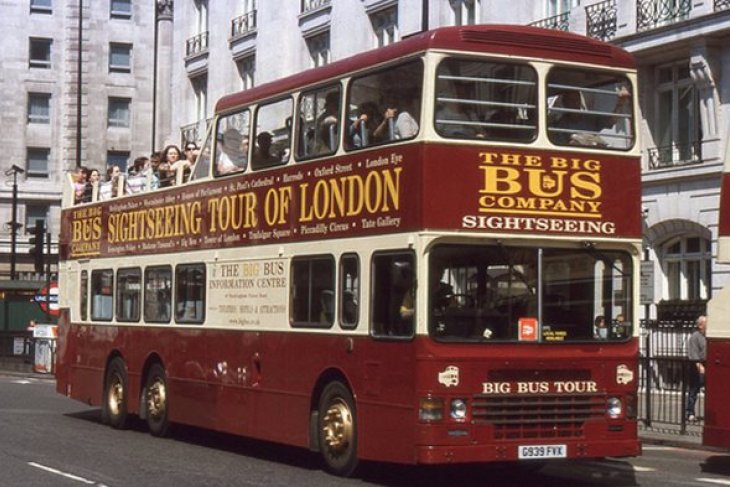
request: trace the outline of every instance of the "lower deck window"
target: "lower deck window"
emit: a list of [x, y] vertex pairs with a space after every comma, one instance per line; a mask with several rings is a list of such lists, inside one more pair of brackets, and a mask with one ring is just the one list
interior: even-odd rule
[[202, 323], [204, 319], [205, 299], [205, 266], [202, 264], [187, 264], [177, 266], [175, 270], [175, 318], [177, 323]]
[[97, 320], [109, 321], [113, 318], [114, 272], [110, 268], [106, 270], [94, 270], [91, 274], [91, 320]]
[[413, 335], [414, 331], [416, 296], [416, 284], [414, 268], [415, 264], [413, 255], [409, 253], [389, 253], [374, 256], [372, 262], [372, 286], [371, 290], [372, 308], [372, 334], [376, 336], [391, 337], [409, 337]]
[[335, 271], [334, 260], [328, 256], [295, 259], [292, 262], [291, 283], [291, 321], [293, 326], [321, 326], [328, 327], [334, 323], [335, 290]]

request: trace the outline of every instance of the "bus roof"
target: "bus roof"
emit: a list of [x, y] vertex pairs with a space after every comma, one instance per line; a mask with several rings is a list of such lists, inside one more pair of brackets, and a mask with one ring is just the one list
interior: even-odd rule
[[624, 68], [634, 68], [633, 56], [621, 48], [587, 37], [572, 33], [521, 25], [474, 25], [441, 28], [414, 35], [386, 47], [369, 51], [317, 68], [312, 69], [221, 98], [216, 106], [216, 112], [222, 111], [332, 78], [402, 57], [432, 49], [451, 49], [472, 52], [543, 58], [554, 60], [589, 63]]

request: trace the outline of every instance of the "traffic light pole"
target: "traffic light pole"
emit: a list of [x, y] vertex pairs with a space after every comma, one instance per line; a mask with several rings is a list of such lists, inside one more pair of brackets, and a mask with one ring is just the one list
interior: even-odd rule
[[10, 267], [11, 280], [16, 280], [16, 255], [17, 233], [18, 228], [17, 217], [18, 190], [17, 185], [17, 175], [26, 172], [21, 168], [13, 163], [10, 169], [5, 172], [6, 177], [7, 176], [13, 175], [12, 198], [12, 208], [11, 231], [11, 269]]

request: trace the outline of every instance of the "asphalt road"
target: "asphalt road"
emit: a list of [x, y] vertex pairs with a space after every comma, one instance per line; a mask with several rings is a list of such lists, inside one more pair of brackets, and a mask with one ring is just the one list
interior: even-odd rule
[[20, 376], [7, 376], [0, 372], [0, 485], [9, 487], [22, 486], [210, 486], [353, 486], [382, 485], [395, 487], [418, 486], [484, 486], [503, 487], [544, 486], [549, 487], [608, 486], [615, 487], [632, 486], [657, 487], [730, 485], [730, 453], [645, 445], [643, 456], [637, 458], [553, 463], [538, 471], [515, 467], [494, 469], [480, 466], [433, 467], [366, 464], [350, 480], [332, 477], [319, 469], [317, 457], [308, 451], [192, 428], [178, 428], [173, 438], [161, 439], [150, 436], [142, 423], [136, 423], [129, 430], [119, 431], [101, 424], [99, 410], [57, 395], [52, 381]]

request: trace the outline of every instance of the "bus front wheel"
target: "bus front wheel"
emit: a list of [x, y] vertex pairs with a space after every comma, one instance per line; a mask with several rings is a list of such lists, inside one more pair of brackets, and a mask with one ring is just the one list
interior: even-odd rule
[[123, 429], [127, 423], [128, 412], [127, 407], [128, 385], [128, 380], [124, 361], [118, 356], [111, 361], [107, 370], [105, 381], [104, 396], [102, 411], [102, 418], [103, 422], [117, 429]]
[[169, 401], [166, 374], [164, 368], [159, 364], [154, 364], [148, 373], [145, 388], [145, 396], [146, 420], [151, 434], [159, 437], [163, 437], [168, 435], [170, 431], [170, 423], [168, 418], [169, 406]]
[[332, 382], [326, 386], [319, 400], [319, 416], [318, 425], [319, 447], [326, 470], [340, 476], [348, 476], [352, 474], [357, 466], [358, 461], [357, 454], [357, 427], [353, 396], [347, 387], [339, 382]]

